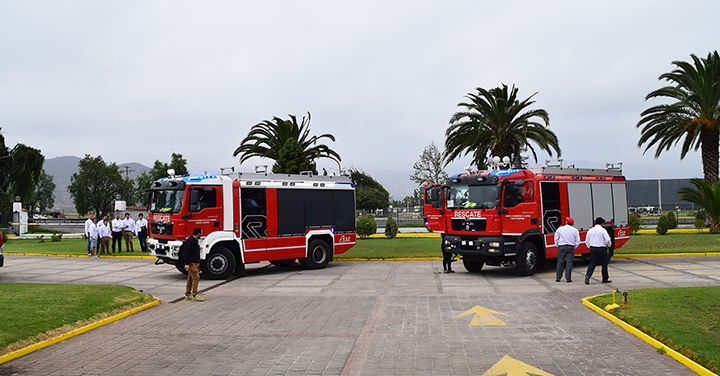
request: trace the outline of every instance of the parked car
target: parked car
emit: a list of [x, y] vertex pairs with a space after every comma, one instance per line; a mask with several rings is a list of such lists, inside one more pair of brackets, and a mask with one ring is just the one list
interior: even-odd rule
[[634, 217], [639, 218], [641, 217], [639, 213], [635, 211], [629, 211], [629, 216], [630, 216]]

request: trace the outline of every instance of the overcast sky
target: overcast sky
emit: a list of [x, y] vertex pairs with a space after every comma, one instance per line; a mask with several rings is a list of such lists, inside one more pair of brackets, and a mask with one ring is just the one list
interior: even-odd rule
[[[582, 167], [604, 167], [606, 162], [622, 162], [625, 175], [630, 179], [702, 177], [700, 153], [691, 153], [681, 162], [679, 148], [667, 151], [657, 160], [637, 147], [640, 132], [635, 127], [643, 110], [656, 103], [643, 100], [649, 92], [664, 85], [657, 77], [673, 69], [672, 60], [690, 60], [690, 53], [703, 57], [718, 48], [717, 16], [720, 12], [720, 1], [698, 1], [206, 1], [0, 1], [0, 125], [8, 144], [23, 143], [41, 150], [46, 157], [102, 155], [106, 162], [151, 164], [158, 159], [168, 163], [172, 151], [184, 155], [192, 173], [218, 173], [220, 167], [234, 166], [241, 171], [253, 171], [255, 164], [273, 164], [272, 160], [250, 160], [241, 167], [232, 154], [253, 125], [276, 116], [313, 114], [310, 127], [313, 134], [333, 133], [337, 142], [325, 142], [342, 156], [342, 167], [360, 167], [384, 184], [397, 199], [416, 186], [407, 178], [423, 149], [433, 141], [441, 147], [450, 118], [466, 95], [479, 87], [488, 89], [505, 84], [518, 86], [521, 99], [536, 93], [533, 108], [546, 109], [566, 162]], [[467, 157], [448, 165], [447, 173], [458, 173], [471, 160]], [[338, 168], [334, 162], [319, 161], [319, 167]]]

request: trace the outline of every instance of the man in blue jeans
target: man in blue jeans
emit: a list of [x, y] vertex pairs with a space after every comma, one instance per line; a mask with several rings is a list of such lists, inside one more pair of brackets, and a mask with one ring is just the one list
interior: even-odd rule
[[610, 283], [608, 269], [608, 248], [612, 243], [607, 231], [602, 226], [604, 219], [598, 216], [595, 221], [595, 226], [588, 231], [586, 237], [586, 244], [590, 250], [590, 263], [586, 272], [585, 280], [585, 284], [589, 284], [590, 279], [598, 262], [600, 262], [602, 269], [602, 283]]

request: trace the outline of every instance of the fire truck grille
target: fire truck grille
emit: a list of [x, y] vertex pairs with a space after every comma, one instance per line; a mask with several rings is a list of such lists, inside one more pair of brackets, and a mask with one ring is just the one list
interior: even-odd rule
[[486, 231], [486, 221], [483, 217], [483, 219], [451, 219], [451, 226], [453, 231]]
[[173, 223], [171, 222], [162, 222], [154, 221], [152, 222], [151, 223], [151, 232], [152, 234], [161, 235], [173, 235]]

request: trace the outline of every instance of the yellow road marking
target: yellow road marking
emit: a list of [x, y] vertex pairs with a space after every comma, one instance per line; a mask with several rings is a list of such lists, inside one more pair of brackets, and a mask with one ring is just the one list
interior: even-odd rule
[[512, 358], [506, 355], [498, 362], [492, 366], [489, 370], [482, 374], [482, 376], [499, 376], [503, 375], [510, 376], [527, 376], [531, 375], [544, 376], [555, 376], [551, 374]]
[[507, 314], [506, 314], [482, 307], [476, 306], [457, 317], [460, 317], [466, 315], [475, 314], [469, 325], [508, 325], [494, 316], [492, 314], [497, 314], [507, 316], [512, 316]]

